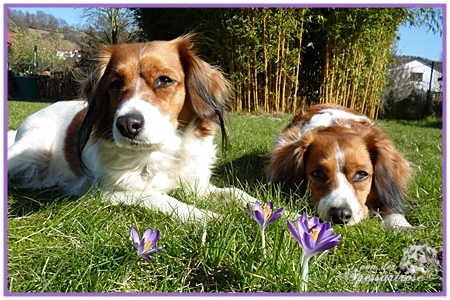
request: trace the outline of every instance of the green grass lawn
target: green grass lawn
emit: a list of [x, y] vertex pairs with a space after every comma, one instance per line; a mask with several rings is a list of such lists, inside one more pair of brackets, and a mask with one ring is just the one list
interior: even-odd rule
[[[160, 213], [133, 206], [109, 204], [93, 193], [85, 195], [81, 199], [61, 198], [54, 194], [11, 188], [8, 192], [8, 292], [198, 292], [297, 292], [300, 284], [300, 269], [301, 249], [287, 228], [285, 220], [294, 218], [286, 215], [266, 228], [267, 258], [263, 257], [259, 227], [247, 213], [244, 207], [216, 202], [212, 199], [201, 199], [182, 191], [176, 192], [176, 197], [185, 202], [223, 214], [223, 222], [183, 224]], [[406, 218], [414, 225], [424, 225], [423, 229], [401, 232], [383, 229], [377, 217], [372, 217], [354, 226], [334, 226], [334, 231], [342, 235], [340, 243], [334, 248], [310, 259], [309, 292], [343, 293], [366, 292], [393, 292], [398, 293], [443, 292], [442, 272], [426, 274], [418, 280], [394, 280], [401, 273], [398, 266], [405, 248], [412, 245], [428, 245], [442, 253], [443, 248], [442, 167], [442, 130], [439, 126], [440, 120], [429, 119], [421, 122], [377, 121], [386, 133], [390, 135], [397, 146], [414, 165], [415, 177], [409, 188], [412, 201], [416, 204]], [[276, 208], [283, 206], [292, 211], [314, 213], [305, 199], [286, 199], [276, 192], [265, 189], [262, 171], [264, 156], [269, 150], [276, 135], [291, 120], [289, 115], [252, 115], [232, 113], [230, 117], [230, 136], [231, 147], [225, 154], [220, 152], [213, 182], [219, 186], [237, 185], [264, 202], [273, 201]], [[154, 254], [151, 262], [138, 257], [129, 239], [131, 226], [135, 226], [141, 235], [146, 228], [159, 229], [162, 234], [157, 245], [166, 245], [164, 250]], [[8, 101], [8, 129], [16, 129], [25, 116], [50, 103]]]

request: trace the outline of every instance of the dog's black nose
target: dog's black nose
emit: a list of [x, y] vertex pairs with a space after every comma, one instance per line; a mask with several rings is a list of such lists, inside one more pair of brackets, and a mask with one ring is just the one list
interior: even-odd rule
[[344, 224], [348, 222], [352, 216], [352, 212], [350, 207], [346, 206], [341, 206], [343, 207], [334, 207], [330, 208], [329, 213], [332, 222], [336, 224]]
[[143, 127], [144, 125], [144, 119], [142, 115], [138, 114], [129, 114], [127, 115], [121, 116], [117, 118], [116, 125], [117, 129], [119, 130], [122, 135], [130, 139], [134, 139], [139, 133]]

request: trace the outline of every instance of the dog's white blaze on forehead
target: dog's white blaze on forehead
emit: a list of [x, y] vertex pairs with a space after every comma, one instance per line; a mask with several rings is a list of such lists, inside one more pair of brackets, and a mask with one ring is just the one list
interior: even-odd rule
[[[136, 94], [138, 90], [139, 92], [141, 88], [141, 78], [139, 78], [139, 79], [135, 81], [135, 88]], [[135, 97], [139, 97], [139, 95], [135, 95]], [[140, 66], [139, 67], [140, 69]], [[140, 70], [139, 71], [140, 73]]]
[[146, 48], [146, 44], [142, 44], [140, 48], [139, 57], [139, 61], [141, 61], [143, 57], [143, 55], [145, 52]]
[[334, 126], [338, 125], [338, 120], [352, 120], [358, 122], [366, 121], [371, 122], [370, 119], [365, 116], [356, 115], [352, 113], [347, 112], [343, 110], [335, 109], [324, 109], [315, 115], [304, 125], [299, 133], [300, 137], [298, 138], [302, 138], [304, 134], [319, 127], [327, 127]]
[[362, 219], [362, 208], [357, 198], [354, 190], [352, 186], [348, 181], [344, 174], [339, 171], [337, 175], [338, 184], [338, 188], [332, 191], [327, 195], [320, 200], [317, 206], [317, 210], [322, 219], [326, 220], [330, 220], [329, 210], [333, 207], [338, 207], [347, 206], [351, 208], [352, 214], [352, 219], [351, 223], [354, 224], [358, 222]]
[[342, 173], [344, 172], [345, 160], [345, 154], [340, 147], [338, 143], [337, 148], [338, 146], [337, 155], [337, 160], [338, 170], [341, 174]]
[[117, 109], [115, 114], [116, 118], [122, 116], [123, 116], [132, 112], [140, 112], [144, 117], [146, 119], [146, 115], [156, 115], [158, 114], [162, 116], [162, 115], [159, 111], [158, 107], [149, 103], [148, 102], [143, 100], [139, 95], [135, 95], [134, 97], [127, 101], [121, 103]]

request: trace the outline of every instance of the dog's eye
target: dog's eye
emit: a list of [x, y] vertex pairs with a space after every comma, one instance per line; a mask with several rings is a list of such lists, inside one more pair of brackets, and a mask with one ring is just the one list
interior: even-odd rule
[[323, 182], [327, 180], [326, 176], [323, 171], [319, 170], [316, 170], [314, 171], [310, 174], [311, 178], [315, 179], [313, 180], [321, 181]]
[[362, 170], [358, 171], [357, 171], [353, 177], [353, 181], [356, 181], [357, 182], [366, 180], [369, 176], [370, 175], [366, 172]]
[[172, 79], [166, 76], [161, 76], [156, 80], [155, 85], [156, 88], [161, 87], [166, 87], [171, 85], [175, 82]]
[[122, 84], [120, 80], [113, 80], [109, 85], [110, 90], [114, 92], [119, 92], [122, 88]]

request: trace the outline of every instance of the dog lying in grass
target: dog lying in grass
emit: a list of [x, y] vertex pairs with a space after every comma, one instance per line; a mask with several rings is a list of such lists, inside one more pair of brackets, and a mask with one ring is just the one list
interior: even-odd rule
[[292, 121], [275, 139], [266, 170], [268, 180], [272, 183], [280, 184], [283, 191], [287, 192], [298, 187], [302, 194], [310, 192], [310, 203], [317, 208], [318, 214], [323, 220], [352, 225], [367, 217], [371, 210], [380, 211], [385, 227], [406, 228], [412, 227], [404, 217], [408, 204], [407, 195], [407, 184], [411, 175], [411, 167], [387, 136], [368, 118], [355, 111], [333, 104], [315, 105], [307, 110], [299, 109]]
[[257, 200], [242, 191], [234, 188], [218, 188], [210, 184], [211, 170], [216, 160], [215, 131], [220, 128], [224, 141], [226, 137], [224, 115], [230, 100], [230, 84], [217, 68], [200, 59], [195, 52], [193, 37], [189, 35], [170, 41], [158, 41], [104, 47], [98, 55], [98, 61], [94, 72], [84, 83], [82, 90], [83, 99], [79, 100], [58, 102], [37, 112], [26, 119], [17, 131], [9, 133], [10, 138], [15, 141], [8, 149], [8, 176], [15, 179], [19, 187], [35, 189], [57, 187], [65, 194], [81, 196], [94, 186], [102, 187], [105, 198], [114, 203], [139, 204], [177, 217], [184, 221], [218, 215], [181, 202], [167, 194], [183, 186], [203, 197], [212, 193], [223, 199], [237, 199], [245, 204]]

